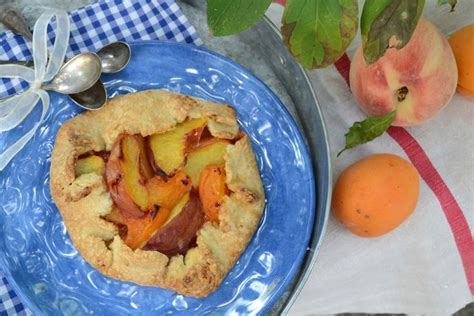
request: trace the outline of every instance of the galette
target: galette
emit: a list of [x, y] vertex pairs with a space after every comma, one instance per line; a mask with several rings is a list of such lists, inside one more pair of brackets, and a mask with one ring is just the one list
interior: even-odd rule
[[51, 194], [64, 220], [65, 225], [74, 245], [85, 260], [106, 276], [143, 285], [166, 288], [188, 296], [205, 297], [217, 288], [243, 252], [256, 230], [264, 208], [265, 197], [257, 164], [248, 136], [239, 129], [236, 114], [230, 106], [162, 90], [149, 90], [115, 97], [101, 110], [84, 112], [64, 123], [57, 134], [51, 161]]

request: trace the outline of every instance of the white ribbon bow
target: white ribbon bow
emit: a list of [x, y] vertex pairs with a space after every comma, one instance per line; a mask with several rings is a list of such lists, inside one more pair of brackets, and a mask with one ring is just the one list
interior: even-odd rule
[[[51, 81], [57, 73], [63, 64], [69, 41], [70, 29], [69, 19], [66, 11], [54, 10], [42, 14], [37, 21], [34, 27], [32, 48], [32, 52], [34, 64], [34, 69], [19, 65], [0, 65], [0, 77], [5, 78], [19, 78], [29, 82], [29, 89], [24, 92], [4, 100], [0, 102], [0, 132], [8, 131], [16, 127], [24, 120], [37, 104], [41, 98], [42, 103], [42, 112], [40, 120], [35, 124], [33, 128], [12, 145], [0, 154], [0, 171], [3, 170], [10, 161], [26, 144], [31, 139], [42, 122], [49, 108], [50, 100], [48, 93], [41, 88], [43, 83]], [[52, 17], [56, 17], [56, 38], [48, 59], [47, 34], [47, 28]]]

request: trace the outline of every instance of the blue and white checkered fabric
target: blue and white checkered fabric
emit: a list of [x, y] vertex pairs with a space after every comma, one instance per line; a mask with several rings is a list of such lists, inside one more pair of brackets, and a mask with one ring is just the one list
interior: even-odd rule
[[[71, 26], [70, 48], [67, 54], [70, 57], [79, 52], [88, 51], [96, 51], [109, 42], [117, 41], [152, 40], [156, 39], [190, 43], [196, 45], [202, 44], [194, 27], [190, 24], [177, 5], [173, 0], [102, 0], [95, 4], [70, 12]], [[23, 37], [14, 35], [10, 31], [0, 35], [0, 60], [31, 60], [31, 45]], [[0, 270], [0, 316], [13, 315], [33, 315], [30, 311], [23, 305]], [[17, 80], [0, 79], [0, 95], [13, 94], [26, 88], [28, 83]], [[54, 32], [52, 27], [50, 33], [50, 39], [52, 44]]]
[[0, 316], [9, 315], [32, 315], [31, 311], [24, 306], [21, 302], [19, 298], [10, 286], [7, 280], [0, 271]]
[[[66, 56], [71, 57], [79, 52], [90, 51], [96, 51], [108, 43], [115, 41], [154, 40], [168, 40], [198, 45], [202, 44], [194, 28], [180, 10], [177, 4], [172, 0], [102, 0], [95, 4], [70, 12], [70, 19], [71, 23], [70, 48]], [[0, 60], [31, 60], [31, 43], [21, 36], [17, 36], [10, 32], [0, 34]], [[16, 93], [28, 87], [27, 83], [19, 80], [0, 79], [0, 96]], [[49, 30], [49, 37], [52, 45], [54, 39], [54, 24]]]

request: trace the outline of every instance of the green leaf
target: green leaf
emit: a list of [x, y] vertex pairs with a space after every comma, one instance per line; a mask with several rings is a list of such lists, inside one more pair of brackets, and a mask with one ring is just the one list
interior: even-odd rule
[[283, 17], [281, 30], [285, 44], [296, 59], [305, 67], [310, 69], [315, 68], [321, 68], [332, 64], [338, 60], [343, 54], [355, 36], [358, 28], [358, 7], [357, 0], [288, 0], [286, 3]]
[[457, 3], [457, 0], [438, 0], [438, 6], [442, 6], [443, 5], [448, 4], [452, 7], [451, 8], [450, 12], [454, 12], [455, 7]]
[[388, 129], [395, 118], [396, 114], [396, 111], [393, 111], [383, 116], [369, 117], [363, 121], [353, 123], [353, 125], [345, 135], [345, 141], [346, 143], [345, 148], [340, 151], [337, 155], [338, 156], [347, 149], [355, 147], [358, 145], [366, 143], [378, 137], [384, 133]]
[[218, 36], [225, 36], [238, 33], [250, 27], [258, 21], [264, 14], [271, 3], [271, 0], [207, 0], [207, 14], [208, 24], [211, 34]]
[[364, 6], [361, 18], [361, 27], [362, 41], [365, 60], [369, 64], [376, 62], [385, 52], [388, 48], [393, 47], [400, 49], [404, 47], [410, 39], [415, 29], [424, 7], [424, 0], [366, 0]]

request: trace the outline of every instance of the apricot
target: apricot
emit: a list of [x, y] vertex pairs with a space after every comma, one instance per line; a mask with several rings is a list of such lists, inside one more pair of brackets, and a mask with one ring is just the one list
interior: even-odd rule
[[131, 217], [124, 214], [118, 209], [114, 208], [110, 214], [106, 215], [105, 219], [120, 225], [126, 226], [126, 231], [123, 237], [125, 244], [133, 250], [143, 247], [157, 232], [167, 221], [170, 214], [170, 210], [165, 208], [159, 208], [156, 213], [150, 212], [141, 217]]
[[133, 250], [143, 247], [157, 232], [164, 224], [169, 216], [170, 210], [162, 207], [158, 209], [158, 213], [153, 216], [151, 212], [144, 217], [139, 219], [133, 218], [128, 218], [127, 233], [126, 237], [124, 238], [124, 242]]
[[189, 192], [192, 186], [191, 182], [191, 178], [187, 176], [184, 172], [178, 171], [172, 178], [165, 180], [159, 176], [156, 176], [147, 181], [146, 186], [148, 193], [148, 197], [150, 204], [150, 208], [156, 205], [167, 208], [171, 210], [178, 204], [185, 194]]
[[419, 176], [417, 171], [411, 163], [402, 158], [392, 154], [376, 154], [358, 161], [342, 172], [335, 185], [332, 200], [332, 208], [334, 216], [347, 227], [354, 234], [365, 237], [376, 237], [387, 233], [396, 228], [411, 215], [417, 204], [419, 193]]
[[474, 98], [474, 23], [462, 28], [453, 33], [449, 40], [452, 49], [455, 57], [458, 69], [458, 85], [457, 90], [466, 96]]
[[402, 49], [390, 48], [373, 64], [367, 65], [363, 55], [362, 47], [358, 48], [352, 60], [350, 71], [350, 83], [352, 92], [362, 110], [372, 116], [380, 116], [396, 110], [396, 117], [392, 125], [401, 126], [410, 126], [420, 124], [432, 118], [448, 104], [456, 90], [458, 76], [456, 62], [452, 51], [444, 35], [428, 20], [421, 18], [410, 40]]
[[227, 192], [225, 168], [224, 164], [219, 165], [208, 165], [201, 171], [199, 182], [199, 194], [205, 215], [211, 221], [216, 224], [219, 222], [219, 218], [218, 218], [223, 199]]

